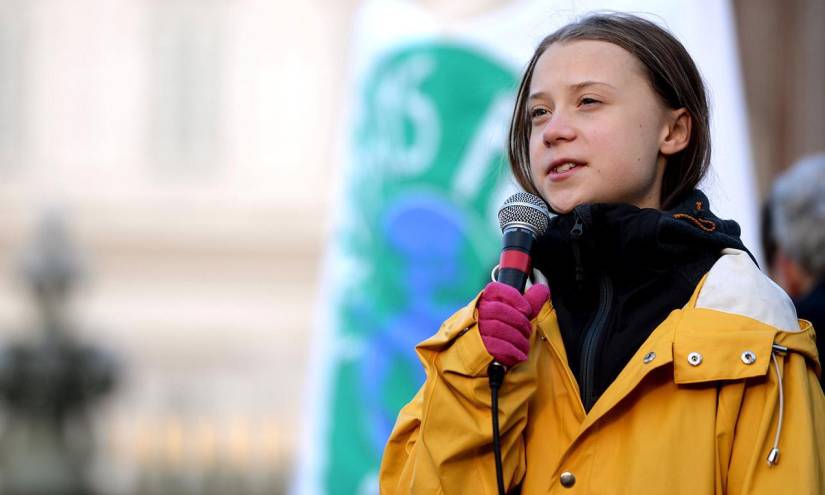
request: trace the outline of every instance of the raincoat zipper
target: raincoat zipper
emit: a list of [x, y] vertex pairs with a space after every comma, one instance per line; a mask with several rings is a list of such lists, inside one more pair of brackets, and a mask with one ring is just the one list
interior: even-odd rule
[[610, 310], [613, 294], [612, 284], [607, 276], [601, 276], [599, 291], [599, 303], [594, 317], [591, 323], [587, 328], [585, 334], [581, 360], [582, 388], [582, 401], [586, 411], [589, 411], [595, 402], [595, 375], [597, 363], [596, 361], [602, 338]]
[[581, 256], [580, 240], [583, 232], [583, 224], [578, 209], [574, 210], [575, 218], [575, 223], [570, 233], [571, 243], [574, 257], [575, 267], [575, 280], [579, 291], [583, 290], [584, 272]]
[[[599, 279], [599, 300], [595, 315], [585, 331], [581, 357], [581, 364], [580, 368], [582, 401], [585, 411], [589, 411], [594, 403], [595, 373], [597, 355], [610, 311], [613, 294], [612, 284], [608, 276], [604, 275]], [[575, 275], [577, 284], [580, 290], [583, 289], [584, 271], [580, 243], [584, 228], [584, 223], [581, 217], [582, 213], [577, 207], [574, 211], [575, 217], [575, 222], [570, 234], [575, 264]]]

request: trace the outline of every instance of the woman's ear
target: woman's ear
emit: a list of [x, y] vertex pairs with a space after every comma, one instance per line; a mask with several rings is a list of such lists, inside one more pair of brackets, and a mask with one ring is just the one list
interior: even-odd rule
[[660, 152], [665, 155], [672, 155], [681, 151], [686, 147], [690, 140], [692, 120], [690, 115], [684, 107], [679, 109], [671, 110], [666, 117], [666, 126], [663, 130], [662, 138], [660, 144]]

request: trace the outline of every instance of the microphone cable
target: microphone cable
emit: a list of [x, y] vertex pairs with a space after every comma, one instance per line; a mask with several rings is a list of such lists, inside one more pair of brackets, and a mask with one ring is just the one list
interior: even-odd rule
[[[526, 192], [519, 192], [509, 197], [498, 211], [499, 224], [501, 228], [503, 245], [499, 264], [492, 274], [494, 280], [514, 288], [523, 294], [531, 269], [530, 253], [535, 239], [544, 233], [548, 226], [550, 215], [548, 208], [541, 198]], [[491, 394], [492, 436], [498, 491], [499, 495], [506, 495], [504, 484], [500, 436], [498, 398], [499, 392], [504, 380], [506, 369], [504, 365], [494, 360], [488, 367], [488, 376]]]
[[495, 461], [496, 475], [498, 490], [499, 495], [506, 495], [503, 477], [503, 471], [501, 453], [499, 421], [498, 394], [504, 379], [506, 368], [500, 363], [493, 361], [488, 368], [488, 376], [491, 393], [492, 438], [493, 440], [493, 452]]

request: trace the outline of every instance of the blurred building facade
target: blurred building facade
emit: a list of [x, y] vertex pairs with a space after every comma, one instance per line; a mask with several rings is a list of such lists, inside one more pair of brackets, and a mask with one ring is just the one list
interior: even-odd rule
[[751, 138], [760, 194], [763, 199], [776, 176], [802, 157], [825, 150], [825, 53], [825, 2], [818, 0], [792, 0], [780, 2], [769, 0], [734, 0], [741, 61], [748, 104]]
[[[90, 274], [73, 307], [85, 338], [103, 343], [119, 355], [126, 368], [119, 394], [97, 413], [98, 442], [107, 455], [96, 466], [97, 479], [106, 493], [211, 493], [268, 493], [281, 485], [290, 468], [297, 435], [316, 310], [320, 262], [340, 171], [335, 142], [340, 139], [348, 36], [357, 0], [288, 2], [253, 0], [0, 0], [0, 245], [0, 340], [16, 337], [34, 317], [16, 268], [27, 239], [45, 207], [65, 208], [78, 244], [88, 257]], [[770, 178], [803, 154], [825, 149], [824, 3], [818, 0], [771, 1], [734, 0], [760, 191], [767, 191]], [[424, 3], [446, 16], [471, 15], [504, 1], [456, 2], [429, 0]]]
[[90, 271], [72, 309], [84, 338], [113, 350], [125, 365], [122, 388], [97, 414], [95, 425], [102, 454], [95, 473], [103, 493], [275, 493], [288, 469], [299, 420], [325, 219], [336, 168], [330, 140], [335, 130], [343, 58], [348, 2], [276, 2], [245, 0], [77, 0], [0, 0], [0, 217], [0, 341], [9, 341], [27, 330], [35, 316], [17, 269], [28, 239], [45, 208], [63, 209]]

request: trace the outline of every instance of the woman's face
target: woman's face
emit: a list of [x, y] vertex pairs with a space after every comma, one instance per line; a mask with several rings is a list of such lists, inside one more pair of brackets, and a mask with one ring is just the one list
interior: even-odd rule
[[531, 81], [527, 110], [531, 122], [529, 143], [531, 176], [537, 188], [556, 212], [567, 213], [579, 204], [601, 202], [621, 202], [643, 207], [658, 208], [666, 155], [675, 152], [672, 145], [678, 122], [687, 120], [687, 131], [689, 135], [689, 118], [683, 110], [669, 110], [662, 103], [651, 87], [639, 61], [627, 51], [616, 45], [601, 41], [582, 40], [552, 44], [538, 59]]

